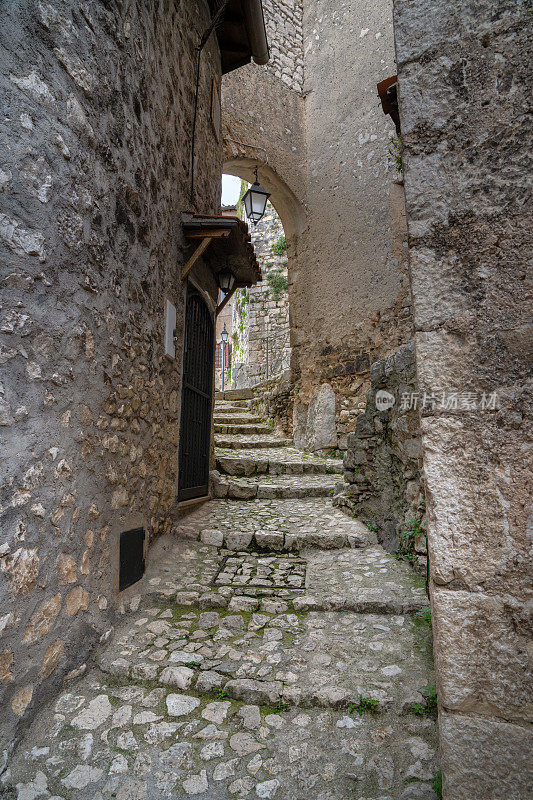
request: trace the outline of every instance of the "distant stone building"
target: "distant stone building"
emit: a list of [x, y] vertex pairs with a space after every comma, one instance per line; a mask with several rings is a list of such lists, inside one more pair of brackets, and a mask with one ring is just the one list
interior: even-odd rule
[[271, 204], [267, 203], [265, 215], [257, 225], [251, 228], [251, 237], [262, 272], [262, 281], [249, 289], [238, 290], [233, 299], [232, 343], [233, 351], [231, 380], [234, 388], [253, 387], [278, 375], [290, 367], [290, 338], [289, 315], [288, 275], [285, 234], [279, 216]]

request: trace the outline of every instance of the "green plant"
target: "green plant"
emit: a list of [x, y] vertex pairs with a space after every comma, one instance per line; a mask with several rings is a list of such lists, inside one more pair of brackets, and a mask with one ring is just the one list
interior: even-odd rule
[[432, 787], [438, 798], [442, 798], [442, 791], [443, 793], [442, 784], [442, 773], [439, 769], [432, 783]]
[[437, 695], [435, 686], [430, 686], [428, 685], [422, 689], [422, 694], [424, 698], [424, 703], [417, 702], [411, 705], [410, 710], [414, 715], [422, 716], [425, 714], [431, 713], [437, 709]]
[[335, 490], [333, 487], [329, 492], [328, 495], [331, 497], [333, 497]]
[[428, 605], [428, 607], [424, 608], [421, 613], [422, 613], [425, 621], [430, 625], [432, 624], [431, 613], [431, 609]]
[[227, 698], [228, 694], [225, 688], [220, 688], [216, 693], [216, 698], [219, 700], [223, 700]]
[[364, 713], [377, 713], [379, 709], [379, 701], [369, 697], [364, 697], [361, 693], [357, 702], [349, 702], [347, 706], [349, 714], [356, 710], [360, 716]]
[[395, 553], [397, 559], [412, 562], [416, 560], [415, 541], [418, 537], [424, 535], [420, 525], [422, 520], [412, 519], [408, 521], [407, 526], [399, 535], [399, 543]]
[[389, 138], [389, 146], [388, 151], [392, 158], [395, 168], [398, 173], [402, 173], [403, 169], [402, 156], [402, 147], [401, 136], [394, 136], [394, 135]]
[[427, 685], [422, 691], [426, 704], [426, 708], [429, 710], [433, 710], [437, 708], [437, 698], [436, 687], [433, 685]]
[[288, 281], [286, 277], [279, 271], [274, 271], [267, 276], [267, 284], [272, 288], [273, 293], [276, 298], [280, 296], [282, 292], [286, 292], [288, 289]]
[[285, 712], [288, 710], [288, 704], [283, 701], [279, 699], [276, 704], [274, 704], [273, 708], [276, 713], [280, 713]]
[[368, 523], [367, 521], [366, 525], [367, 529], [371, 532], [378, 532], [378, 525], [374, 523]]
[[198, 668], [200, 667], [200, 663], [196, 661], [192, 660], [185, 664], [186, 667], [193, 669]]
[[286, 252], [287, 248], [286, 239], [284, 235], [280, 235], [277, 240], [274, 244], [272, 248], [272, 253], [277, 256], [282, 256]]
[[330, 448], [326, 450], [326, 456], [333, 459], [338, 458], [339, 454], [339, 451], [335, 448]]

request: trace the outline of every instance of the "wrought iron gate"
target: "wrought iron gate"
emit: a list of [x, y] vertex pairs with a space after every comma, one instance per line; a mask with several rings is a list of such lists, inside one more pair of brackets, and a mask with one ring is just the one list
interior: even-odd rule
[[178, 498], [180, 501], [203, 496], [208, 494], [212, 393], [214, 344], [213, 323], [211, 314], [201, 295], [195, 289], [189, 289], [186, 306], [180, 442]]

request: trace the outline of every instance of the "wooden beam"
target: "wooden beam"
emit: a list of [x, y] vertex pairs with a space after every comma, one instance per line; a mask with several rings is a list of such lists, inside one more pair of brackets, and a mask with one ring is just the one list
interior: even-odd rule
[[200, 257], [210, 244], [212, 240], [212, 236], [205, 236], [185, 265], [182, 270], [181, 275], [181, 279], [182, 281], [186, 278], [188, 274]]
[[217, 317], [229, 301], [237, 289], [246, 287], [248, 284], [235, 284], [232, 290], [228, 293], [217, 307], [215, 313]]
[[212, 228], [208, 229], [200, 227], [196, 229], [193, 228], [185, 230], [185, 237], [188, 239], [194, 239], [207, 237], [216, 238], [228, 237], [231, 233], [231, 229], [226, 229]]

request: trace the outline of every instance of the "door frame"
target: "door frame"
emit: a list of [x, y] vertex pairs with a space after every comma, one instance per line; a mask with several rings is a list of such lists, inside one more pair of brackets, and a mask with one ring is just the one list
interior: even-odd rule
[[214, 365], [216, 338], [216, 304], [209, 293], [199, 285], [193, 276], [189, 275], [185, 281], [183, 311], [183, 334], [181, 346], [181, 373], [179, 401], [179, 433], [177, 455], [176, 488], [177, 506], [184, 506], [205, 500], [210, 497], [208, 477], [208, 486], [206, 494], [193, 497], [180, 499], [179, 496], [180, 466], [182, 439], [181, 435], [184, 386], [185, 360], [186, 328], [187, 300], [191, 289], [198, 292], [208, 308], [213, 332], [213, 352], [211, 360], [212, 364], [211, 383], [211, 412], [209, 446], [209, 473], [213, 465], [213, 422], [215, 387], [215, 363]]

